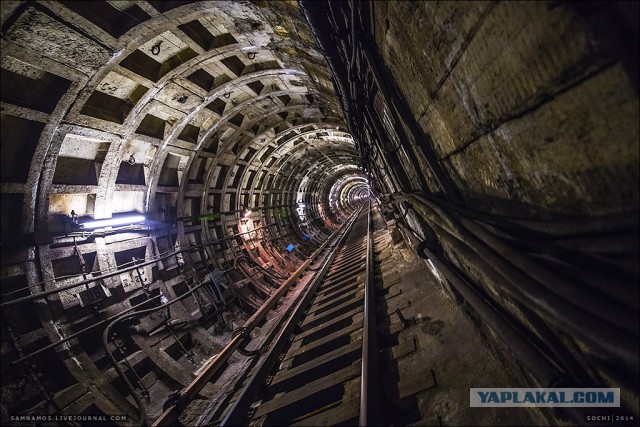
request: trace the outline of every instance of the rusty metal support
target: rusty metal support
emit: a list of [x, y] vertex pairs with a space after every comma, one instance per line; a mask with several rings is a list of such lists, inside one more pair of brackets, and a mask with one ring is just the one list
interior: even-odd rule
[[123, 311], [111, 316], [92, 325], [68, 336], [62, 339], [32, 352], [24, 355], [14, 361], [11, 362], [11, 365], [15, 365], [45, 351], [55, 347], [71, 340], [104, 324], [105, 323], [144, 305], [148, 304], [152, 301], [161, 297], [161, 295], [157, 295], [149, 300], [145, 300], [144, 302], [137, 304]]
[[148, 403], [150, 399], [150, 393], [147, 387], [143, 383], [142, 379], [135, 369], [129, 362], [127, 358], [128, 357], [125, 352], [123, 346], [119, 345], [118, 339], [114, 339], [113, 342], [115, 346], [123, 356], [122, 362], [126, 365], [129, 370], [135, 377], [138, 384], [142, 390], [141, 394], [144, 396]]
[[4, 308], [8, 306], [14, 305], [22, 302], [46, 297], [53, 294], [85, 285], [101, 280], [134, 270], [135, 269], [156, 263], [169, 258], [186, 252], [190, 252], [206, 246], [218, 245], [222, 242], [235, 238], [239, 235], [235, 235], [205, 243], [191, 246], [188, 248], [179, 250], [155, 259], [132, 266], [110, 272], [100, 276], [80, 281], [72, 284], [61, 286], [55, 289], [51, 289], [39, 292], [39, 293], [2, 302], [0, 307]]

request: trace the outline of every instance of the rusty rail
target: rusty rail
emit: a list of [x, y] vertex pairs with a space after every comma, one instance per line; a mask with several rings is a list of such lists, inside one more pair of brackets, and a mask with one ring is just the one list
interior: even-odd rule
[[[204, 423], [223, 426], [249, 425], [253, 423], [269, 425], [289, 425], [301, 422], [305, 425], [324, 425], [327, 420], [349, 424], [372, 425], [380, 423], [377, 393], [377, 351], [372, 272], [372, 221], [369, 204], [364, 204], [357, 210], [357, 216], [346, 222], [348, 229], [335, 245], [337, 249], [329, 255], [317, 269], [318, 273], [305, 288], [304, 293], [270, 345], [269, 350], [252, 371], [251, 377], [244, 381], [241, 392], [234, 401], [221, 405]], [[360, 396], [334, 396], [324, 401], [327, 390], [357, 377], [361, 378]], [[351, 338], [355, 330], [362, 331], [361, 338]], [[333, 417], [340, 406], [340, 421]], [[368, 209], [366, 217], [361, 209]], [[361, 363], [353, 363], [359, 358]]]
[[373, 260], [372, 249], [372, 241], [373, 237], [371, 227], [371, 202], [369, 202], [367, 221], [367, 236], [366, 263], [364, 293], [364, 311], [362, 345], [362, 358], [359, 426], [366, 426], [375, 425], [380, 418], [378, 408], [376, 372], [378, 367], [377, 360], [377, 347], [375, 325], [375, 305], [373, 285], [373, 273], [372, 264]]
[[[179, 402], [190, 402], [216, 373], [223, 367], [225, 363], [230, 357], [240, 346], [245, 339], [243, 334], [236, 334], [231, 340], [215, 358], [209, 362], [199, 375], [179, 394]], [[255, 328], [281, 297], [288, 291], [291, 286], [307, 268], [310, 264], [325, 248], [335, 235], [341, 232], [345, 226], [345, 223], [339, 228], [290, 276], [244, 324], [239, 330], [248, 333]], [[171, 404], [153, 424], [153, 426], [170, 426], [175, 425], [176, 420], [179, 415], [180, 409], [178, 404]]]

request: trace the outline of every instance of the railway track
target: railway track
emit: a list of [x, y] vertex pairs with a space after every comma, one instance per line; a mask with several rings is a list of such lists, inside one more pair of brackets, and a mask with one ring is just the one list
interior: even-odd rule
[[218, 422], [223, 426], [246, 425], [318, 425], [351, 424], [370, 425], [375, 423], [377, 406], [374, 386], [377, 368], [375, 322], [372, 287], [371, 209], [368, 202], [353, 219], [349, 229], [336, 245], [336, 249], [326, 261], [287, 321], [283, 325], [269, 351], [255, 367]]

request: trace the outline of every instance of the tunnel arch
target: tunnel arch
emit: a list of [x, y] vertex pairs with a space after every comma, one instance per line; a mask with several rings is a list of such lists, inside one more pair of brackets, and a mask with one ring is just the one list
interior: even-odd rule
[[[201, 2], [187, 4], [160, 13], [145, 8], [150, 20], [142, 21], [116, 39], [97, 30], [117, 52], [100, 65], [104, 49], [97, 48], [96, 58], [82, 70], [95, 70], [79, 89], [74, 99], [63, 107], [64, 119], [72, 128], [58, 127], [48, 157], [54, 171], [57, 161], [56, 146], [64, 147], [67, 134], [96, 139], [109, 147], [102, 158], [87, 159], [102, 161], [101, 173], [96, 179], [94, 210], [95, 218], [110, 216], [114, 199], [134, 197], [133, 207], [152, 214], [159, 209], [167, 209], [156, 197], [158, 186], [170, 193], [176, 193], [158, 182], [167, 162], [179, 155], [180, 172], [177, 208], [178, 216], [191, 211], [185, 208], [184, 194], [194, 191], [194, 181], [203, 181], [196, 168], [206, 169], [210, 175], [226, 151], [241, 151], [237, 144], [270, 117], [285, 117], [271, 128], [261, 130], [263, 134], [273, 129], [285, 132], [290, 127], [327, 123], [339, 125], [342, 120], [335, 97], [320, 89], [301, 66], [286, 68], [267, 46], [251, 42], [269, 36], [277, 36], [269, 24], [260, 25], [259, 30], [239, 31], [228, 23], [236, 16], [245, 16], [251, 6], [226, 4], [221, 7]], [[118, 163], [137, 156], [145, 158], [135, 161], [143, 164], [144, 178], [136, 183], [146, 185], [145, 195], [127, 195], [120, 192], [139, 193], [140, 187], [117, 185]], [[53, 9], [84, 28], [93, 25], [88, 19], [91, 12], [69, 3], [65, 5], [51, 5]], [[40, 208], [36, 217], [37, 228], [43, 228], [43, 218], [63, 212], [47, 210], [51, 174], [44, 174], [40, 183]], [[157, 75], [145, 70], [143, 66], [161, 64]], [[313, 76], [316, 81], [330, 74], [326, 67]], [[256, 112], [255, 107], [270, 102], [273, 108]], [[226, 165], [230, 174], [237, 165], [233, 162]], [[243, 165], [242, 174], [250, 173], [250, 165]], [[203, 37], [213, 43], [205, 50]], [[225, 209], [238, 209], [240, 197], [236, 194], [236, 206]], [[246, 145], [252, 149], [259, 148], [250, 140]], [[305, 112], [318, 116], [315, 120], [305, 116]], [[32, 176], [41, 165], [34, 162]], [[313, 60], [321, 63], [321, 55]], [[212, 86], [206, 91], [206, 82]], [[319, 107], [329, 115], [320, 113]], [[254, 6], [253, 13], [260, 14]]]
[[[106, 3], [95, 10], [80, 2], [16, 2], [3, 7], [3, 44], [3, 172], [3, 205], [12, 200], [11, 215], [20, 215], [21, 233], [34, 236], [37, 246], [6, 232], [3, 213], [3, 248], [11, 247], [32, 261], [15, 277], [31, 295], [69, 285], [78, 277], [94, 277], [131, 265], [130, 259], [151, 259], [174, 248], [184, 248], [234, 236], [239, 230], [240, 213], [245, 208], [254, 208], [251, 217], [259, 224], [291, 222], [279, 231], [292, 233], [291, 242], [308, 233], [323, 239], [340, 225], [329, 216], [319, 214], [329, 202], [322, 198], [338, 164], [355, 169], [361, 164], [333, 86], [331, 72], [295, 3], [183, 2]], [[25, 313], [36, 312], [51, 343], [73, 333], [82, 309], [77, 291], [54, 292], [43, 303], [28, 307]], [[136, 229], [86, 238], [67, 229], [71, 210], [84, 222], [144, 212], [151, 230]], [[67, 371], [80, 382], [101, 377], [82, 344], [61, 349], [59, 357]], [[238, 247], [202, 249], [176, 257], [174, 267], [197, 268], [200, 274], [226, 260]], [[102, 280], [116, 306], [125, 309], [145, 288], [117, 276]], [[161, 271], [169, 297], [177, 295], [174, 274]], [[40, 101], [29, 97], [32, 83], [38, 91], [59, 87]], [[159, 272], [149, 267], [141, 269], [141, 279], [157, 282]], [[303, 218], [296, 215], [298, 192], [307, 209]], [[5, 146], [11, 138], [15, 147], [25, 144], [29, 149], [15, 148], [5, 156]], [[21, 91], [10, 88], [4, 77], [6, 72]], [[46, 29], [41, 33], [30, 31], [34, 22]], [[172, 379], [182, 381], [183, 373], [175, 372]], [[99, 394], [115, 392], [107, 385]], [[8, 127], [19, 130], [5, 136]], [[18, 155], [27, 160], [11, 163]], [[21, 315], [9, 309], [10, 317]], [[194, 277], [185, 273], [186, 283]]]

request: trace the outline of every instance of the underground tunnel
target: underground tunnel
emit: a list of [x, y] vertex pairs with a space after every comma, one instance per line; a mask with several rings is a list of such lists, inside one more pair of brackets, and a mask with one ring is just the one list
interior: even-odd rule
[[[638, 2], [394, 1], [37, 1], [1, 1], [1, 423], [8, 426], [57, 425], [214, 425], [637, 425], [639, 414], [639, 203]], [[584, 404], [474, 402], [474, 390], [587, 390]]]

